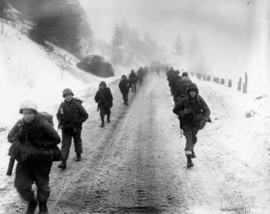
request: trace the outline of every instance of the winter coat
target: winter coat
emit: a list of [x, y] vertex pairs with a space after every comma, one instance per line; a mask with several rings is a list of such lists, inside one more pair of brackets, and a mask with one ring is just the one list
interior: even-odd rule
[[113, 103], [113, 97], [111, 91], [109, 87], [107, 87], [103, 89], [101, 88], [99, 89], [96, 94], [94, 100], [95, 98], [95, 100], [98, 104], [99, 107], [112, 107]]
[[129, 80], [132, 84], [137, 83], [138, 78], [136, 74], [137, 73], [132, 73], [134, 72], [130, 73], [129, 78]]
[[26, 123], [25, 123], [23, 119], [20, 119], [14, 126], [9, 133], [7, 138], [10, 143], [12, 143], [18, 140], [19, 142], [24, 143], [26, 140], [26, 132], [28, 141], [32, 143], [33, 146], [38, 147], [54, 147], [61, 142], [61, 140], [59, 136], [52, 126], [51, 124], [37, 116], [36, 117], [30, 124]]
[[[73, 98], [70, 102], [65, 101], [60, 104], [58, 111], [56, 115], [59, 122], [61, 119], [61, 125], [66, 125], [71, 124], [78, 128], [81, 127], [82, 127], [82, 123], [86, 121], [88, 118], [88, 114], [82, 105], [77, 101]], [[61, 107], [63, 110], [63, 116], [61, 113]]]
[[130, 89], [131, 85], [130, 81], [126, 79], [122, 79], [119, 84], [119, 86], [121, 93], [128, 93], [129, 91], [129, 87]]
[[[205, 122], [209, 122], [211, 121], [210, 116], [210, 110], [208, 106], [204, 100], [200, 95], [197, 95], [193, 98], [191, 98], [188, 94], [187, 96], [180, 100], [176, 105], [173, 110], [174, 113], [178, 115], [181, 122], [181, 125], [197, 125], [199, 124], [195, 124], [193, 120], [195, 116], [197, 116], [201, 115], [201, 119], [205, 120]], [[182, 111], [186, 108], [187, 108], [191, 110], [192, 112], [182, 117], [181, 111]]]
[[144, 71], [141, 67], [137, 72], [138, 76], [137, 74], [139, 80], [142, 81], [144, 76]]

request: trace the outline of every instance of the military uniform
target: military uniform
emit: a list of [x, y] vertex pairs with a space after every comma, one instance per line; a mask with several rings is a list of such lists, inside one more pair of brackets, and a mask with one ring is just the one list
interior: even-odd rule
[[128, 100], [129, 88], [131, 88], [131, 83], [127, 79], [125, 75], [123, 75], [121, 80], [119, 84], [119, 88], [123, 96], [124, 104], [128, 105]]
[[[66, 100], [60, 104], [58, 111], [56, 115], [59, 122], [60, 126], [62, 129], [62, 143], [61, 150], [63, 162], [57, 167], [64, 169], [66, 168], [66, 160], [68, 159], [72, 140], [73, 137], [74, 143], [75, 151], [77, 155], [77, 161], [81, 161], [81, 153], [83, 152], [82, 145], [81, 133], [82, 129], [82, 125], [88, 118], [88, 114], [81, 104], [82, 102], [81, 100], [74, 98], [73, 98], [69, 101]], [[63, 97], [64, 97], [68, 94], [72, 94], [73, 97], [74, 93], [69, 89], [65, 89], [63, 92]]]
[[[181, 128], [183, 129], [186, 140], [185, 153], [187, 157], [188, 161], [187, 167], [193, 166], [191, 159], [192, 155], [195, 158], [194, 147], [197, 141], [197, 135], [198, 131], [204, 127], [206, 122], [211, 122], [210, 115], [210, 110], [208, 106], [202, 97], [198, 94], [199, 92], [196, 84], [190, 83], [187, 87], [187, 96], [179, 101], [174, 108], [173, 112], [178, 115], [181, 123]], [[189, 93], [192, 90], [196, 91], [196, 95], [193, 99]]]
[[[98, 104], [98, 106], [100, 110], [101, 123], [102, 121], [101, 127], [103, 127], [105, 125], [104, 120], [105, 115], [107, 115], [107, 122], [110, 123], [110, 120], [111, 110], [110, 110], [113, 105], [113, 97], [110, 88], [106, 87], [106, 83], [103, 81], [100, 83], [100, 87], [98, 91], [97, 91], [94, 99]], [[102, 86], [104, 86], [104, 88], [101, 87]]]
[[[15, 182], [15, 186], [17, 190], [23, 199], [29, 202], [28, 207], [27, 213], [34, 213], [37, 203], [34, 197], [34, 193], [32, 189], [32, 184], [35, 183], [37, 187], [37, 199], [39, 203], [40, 207], [40, 213], [48, 213], [47, 207], [46, 203], [50, 195], [49, 180], [49, 176], [51, 169], [52, 161], [30, 161], [24, 162], [18, 161], [16, 168]], [[18, 121], [8, 134], [8, 141], [12, 143], [18, 142], [23, 143], [27, 140], [34, 146], [38, 148], [50, 147], [54, 147], [59, 144], [61, 140], [59, 136], [52, 126], [48, 122], [36, 116], [30, 123], [26, 123], [23, 119]], [[26, 107], [20, 107], [22, 108], [34, 110], [37, 114], [37, 109], [30, 107], [26, 103]]]

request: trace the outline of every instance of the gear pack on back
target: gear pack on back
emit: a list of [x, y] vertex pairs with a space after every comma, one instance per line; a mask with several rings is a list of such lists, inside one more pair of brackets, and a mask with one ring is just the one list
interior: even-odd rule
[[38, 112], [37, 116], [38, 116], [42, 119], [47, 121], [47, 122], [53, 126], [54, 126], [53, 120], [53, 116], [50, 114], [46, 112]]

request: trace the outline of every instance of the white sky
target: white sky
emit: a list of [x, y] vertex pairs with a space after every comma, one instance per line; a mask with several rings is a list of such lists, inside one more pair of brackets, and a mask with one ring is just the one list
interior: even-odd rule
[[[174, 0], [80, 0], [82, 5], [85, 9], [92, 27], [95, 38], [111, 41], [113, 29], [117, 21], [121, 22], [124, 17], [130, 25], [135, 27], [142, 32], [141, 35], [146, 31], [156, 38], [159, 43], [166, 45], [168, 49], [172, 49], [176, 36], [180, 34], [185, 48], [187, 48], [191, 36], [194, 31], [198, 34], [206, 61], [212, 71], [218, 66], [224, 72], [243, 72], [247, 69], [247, 62], [251, 58], [252, 44], [257, 34], [262, 33], [259, 26], [261, 22], [259, 14], [262, 8], [266, 6], [264, 3], [268, 0]], [[231, 69], [227, 68], [231, 65]]]

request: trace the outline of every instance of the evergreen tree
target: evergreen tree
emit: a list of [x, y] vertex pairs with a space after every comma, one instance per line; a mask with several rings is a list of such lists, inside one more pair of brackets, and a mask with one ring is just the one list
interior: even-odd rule
[[[31, 0], [31, 7], [29, 11], [29, 16], [34, 24], [33, 28], [29, 34], [37, 41], [44, 44], [45, 40], [46, 40], [67, 50], [77, 55], [80, 51], [81, 47], [81, 36], [80, 31], [83, 27], [81, 26], [82, 20], [82, 9], [77, 1], [55, 0]], [[90, 31], [87, 32], [90, 34]]]
[[8, 0], [0, 0], [0, 18], [6, 19], [7, 17], [6, 11], [8, 7]]
[[189, 66], [191, 71], [195, 73], [199, 73], [204, 74], [208, 71], [207, 70], [205, 63], [203, 54], [201, 48], [198, 36], [197, 36], [196, 32], [194, 32], [189, 45]]
[[176, 38], [175, 44], [174, 47], [174, 51], [173, 53], [179, 57], [180, 60], [181, 58], [182, 53], [183, 55], [183, 48], [181, 38], [179, 34]]
[[112, 51], [111, 58], [112, 62], [114, 65], [118, 65], [123, 63], [123, 35], [119, 25], [117, 23], [114, 30], [114, 33], [112, 43]]

